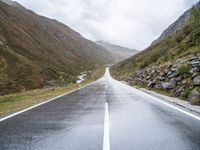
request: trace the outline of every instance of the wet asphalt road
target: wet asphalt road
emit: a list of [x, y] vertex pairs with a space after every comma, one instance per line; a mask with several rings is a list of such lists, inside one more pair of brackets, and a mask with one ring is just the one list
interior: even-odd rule
[[103, 78], [91, 85], [50, 102], [25, 112], [6, 120], [0, 122], [0, 150], [103, 150], [104, 124], [105, 103], [108, 103], [109, 111], [109, 127], [110, 149], [113, 150], [200, 150], [200, 121], [154, 100], [152, 97], [111, 78], [108, 71], [107, 71]]

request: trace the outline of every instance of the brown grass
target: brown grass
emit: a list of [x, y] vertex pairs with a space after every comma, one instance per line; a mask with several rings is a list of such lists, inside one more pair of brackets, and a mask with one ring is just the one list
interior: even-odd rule
[[[62, 87], [56, 87], [44, 89], [39, 89], [27, 91], [22, 93], [12, 94], [4, 96], [0, 96], [0, 117], [3, 117], [16, 112], [32, 106], [45, 101], [52, 98], [62, 94], [79, 88], [79, 85], [76, 83], [71, 83], [67, 85]], [[102, 76], [104, 72], [104, 69], [101, 68], [93, 72], [92, 74], [88, 75], [88, 77], [85, 81], [81, 83], [81, 87], [82, 86], [86, 85], [94, 81]]]

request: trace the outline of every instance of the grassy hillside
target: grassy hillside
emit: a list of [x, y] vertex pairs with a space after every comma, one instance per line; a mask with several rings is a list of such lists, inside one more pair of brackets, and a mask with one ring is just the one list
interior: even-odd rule
[[82, 71], [93, 70], [105, 64], [113, 62], [112, 54], [107, 50], [84, 38], [78, 33], [74, 31], [65, 25], [57, 21], [40, 16], [29, 10], [19, 5], [19, 4], [14, 7], [8, 5], [0, 1], [0, 95], [18, 92], [21, 92], [33, 89], [65, 84], [74, 82], [76, 78]]
[[[79, 86], [79, 85], [75, 83], [71, 83], [58, 87], [53, 87], [49, 88], [32, 90], [20, 93], [7, 95], [3, 96], [0, 96], [0, 118], [16, 112], [24, 109], [33, 105], [43, 102], [61, 94], [74, 90], [80, 87]], [[103, 76], [104, 72], [105, 72], [105, 68], [100, 68], [91, 73], [87, 74], [86, 79], [81, 83], [81, 87], [82, 86], [86, 85], [98, 79]]]
[[[162, 90], [168, 93], [172, 93], [174, 96], [173, 88], [182, 88], [182, 96], [184, 92], [186, 94], [182, 97], [185, 99], [189, 99], [190, 93], [196, 91], [197, 94], [199, 91], [199, 85], [192, 83], [199, 80], [198, 76], [200, 72], [200, 39], [200, 10], [197, 6], [191, 9], [191, 16], [187, 23], [180, 29], [171, 35], [167, 38], [157, 44], [150, 47], [128, 59], [116, 65], [111, 68], [111, 74], [116, 78], [120, 80], [126, 80], [132, 84], [141, 86], [146, 87], [150, 87], [153, 89]], [[163, 89], [161, 79], [162, 77], [163, 82], [171, 83], [174, 78], [174, 81], [176, 76], [176, 78], [181, 77], [181, 82], [176, 80], [174, 87], [171, 89]], [[149, 84], [152, 82], [158, 82], [162, 86], [153, 87]], [[167, 74], [175, 72], [176, 73], [174, 77], [169, 77], [165, 74], [164, 69]], [[190, 86], [183, 86], [182, 81], [186, 82]], [[159, 77], [160, 79], [156, 79]], [[180, 96], [181, 94], [177, 95]]]

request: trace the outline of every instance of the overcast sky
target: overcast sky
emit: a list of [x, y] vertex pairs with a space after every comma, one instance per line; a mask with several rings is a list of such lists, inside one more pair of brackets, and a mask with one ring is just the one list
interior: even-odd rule
[[116, 44], [124, 46], [135, 49], [143, 49], [150, 45], [150, 43], [160, 35], [164, 29], [165, 29], [179, 17], [183, 12], [189, 8], [199, 0], [15, 0], [17, 1], [29, 9], [30, 9], [41, 15], [46, 16], [50, 18], [56, 19], [62, 22], [80, 33], [85, 37], [94, 41], [99, 40]]

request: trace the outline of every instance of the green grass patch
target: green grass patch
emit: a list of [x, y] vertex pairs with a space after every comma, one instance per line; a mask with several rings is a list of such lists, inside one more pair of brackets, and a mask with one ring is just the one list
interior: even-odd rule
[[[76, 89], [79, 88], [79, 85], [75, 83], [71, 83], [61, 87], [53, 87], [45, 89], [40, 89], [32, 90], [21, 93], [13, 94], [2, 96], [0, 96], [0, 117], [2, 117], [8, 115], [26, 108], [45, 101], [49, 99], [57, 96], [62, 94]], [[101, 69], [98, 69], [89, 74], [88, 74], [87, 78], [83, 83], [82, 81], [81, 86], [82, 86], [86, 85], [98, 79], [99, 78], [104, 74], [105, 70], [104, 68], [99, 68]]]
[[191, 66], [187, 64], [183, 64], [182, 66], [178, 68], [178, 71], [179, 75], [184, 76], [184, 75], [187, 76], [190, 74], [189, 72], [191, 68]]

